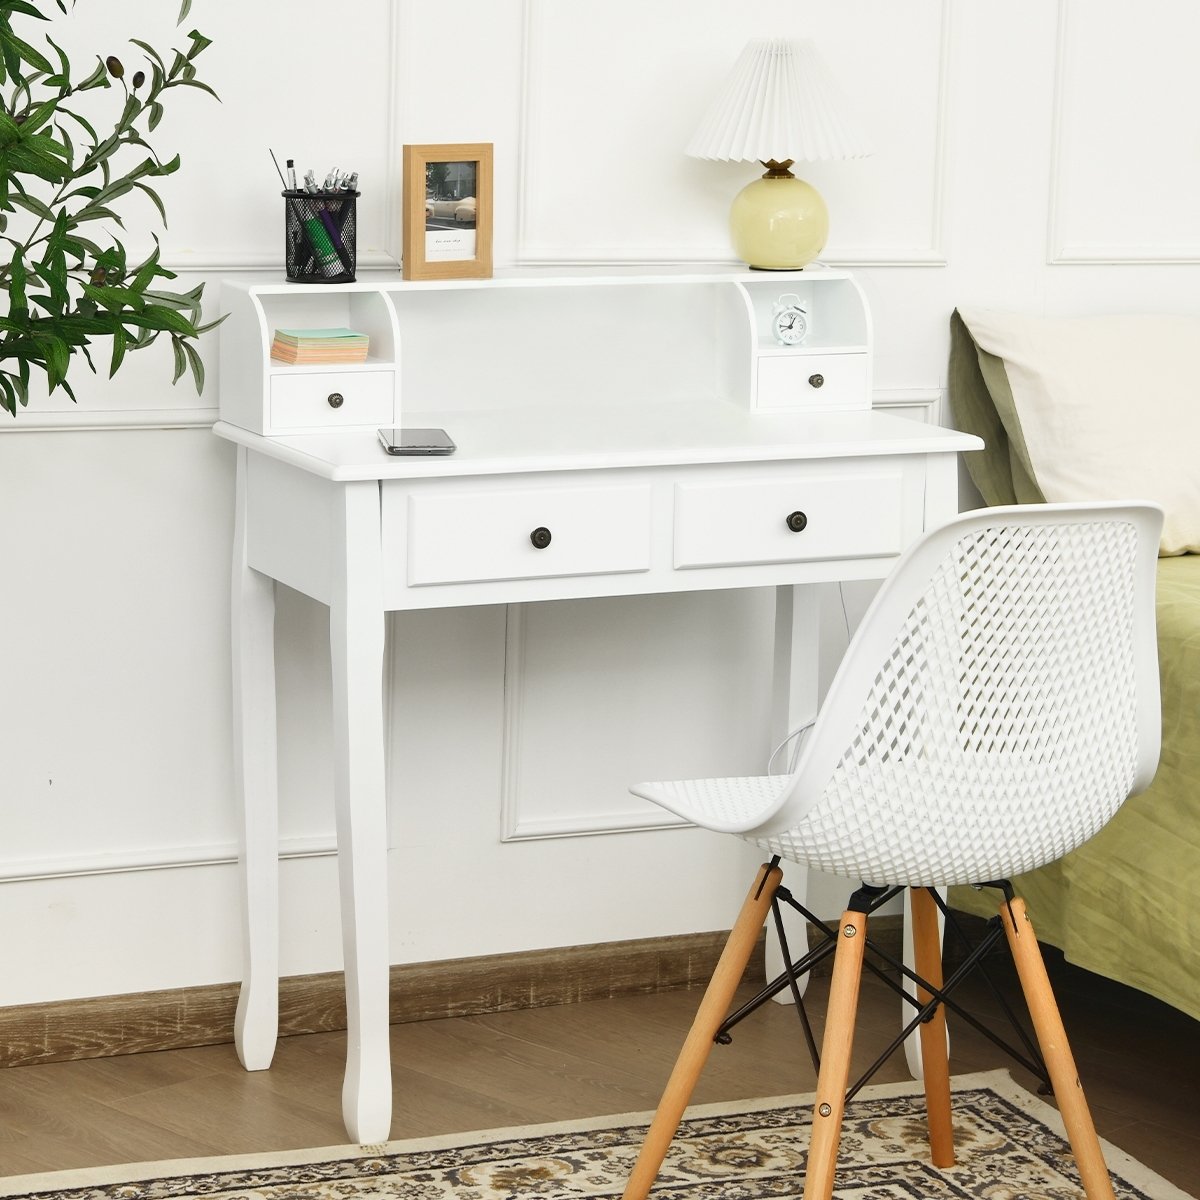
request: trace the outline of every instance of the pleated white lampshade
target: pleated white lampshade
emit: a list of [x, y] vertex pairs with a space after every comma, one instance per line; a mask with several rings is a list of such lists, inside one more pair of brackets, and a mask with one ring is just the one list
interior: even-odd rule
[[750, 265], [763, 270], [799, 270], [815, 259], [825, 245], [829, 230], [828, 209], [816, 188], [791, 173], [793, 162], [862, 157], [871, 153], [867, 141], [846, 111], [847, 105], [814, 46], [808, 41], [791, 42], [783, 39], [760, 39], [748, 43], [687, 147], [688, 156], [719, 161], [759, 161], [768, 168], [765, 176], [750, 183], [735, 197], [730, 214], [730, 230], [736, 254]]
[[780, 39], [755, 39], [745, 46], [718, 96], [699, 125], [685, 152], [692, 157], [724, 161], [810, 161], [863, 157], [871, 153], [866, 139], [846, 112], [845, 100], [812, 42]]

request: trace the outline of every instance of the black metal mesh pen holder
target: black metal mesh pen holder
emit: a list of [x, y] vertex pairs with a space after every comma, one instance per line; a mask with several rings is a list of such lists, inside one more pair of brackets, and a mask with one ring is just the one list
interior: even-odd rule
[[357, 192], [337, 192], [315, 193], [300, 191], [284, 191], [285, 209], [285, 259], [287, 280], [300, 283], [340, 284], [354, 281], [356, 268], [356, 208]]

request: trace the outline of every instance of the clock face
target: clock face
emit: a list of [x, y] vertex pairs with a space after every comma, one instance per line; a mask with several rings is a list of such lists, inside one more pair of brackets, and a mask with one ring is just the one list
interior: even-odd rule
[[773, 317], [773, 329], [776, 340], [783, 345], [797, 345], [803, 341], [808, 331], [807, 317], [802, 309], [790, 305], [779, 309]]

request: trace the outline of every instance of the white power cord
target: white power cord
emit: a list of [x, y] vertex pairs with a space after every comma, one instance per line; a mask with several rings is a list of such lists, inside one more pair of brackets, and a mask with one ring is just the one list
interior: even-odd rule
[[[793, 739], [797, 738], [811, 728], [815, 723], [816, 717], [791, 731], [775, 748], [769, 757], [766, 772], [769, 777], [772, 773], [772, 768], [775, 758]], [[790, 774], [795, 770], [803, 740], [802, 737], [797, 743], [788, 761], [786, 774]]]

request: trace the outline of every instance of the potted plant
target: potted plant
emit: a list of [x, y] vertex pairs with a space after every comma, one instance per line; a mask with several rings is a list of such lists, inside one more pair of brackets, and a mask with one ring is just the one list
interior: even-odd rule
[[[48, 32], [26, 22], [49, 22], [51, 5], [43, 0], [0, 0], [0, 347], [0, 404], [13, 415], [28, 402], [31, 375], [43, 371], [51, 392], [60, 387], [75, 400], [68, 376], [80, 354], [95, 373], [92, 351], [98, 341], [107, 343], [109, 377], [116, 373], [128, 353], [145, 348], [166, 334], [174, 348], [175, 383], [189, 370], [200, 392], [205, 371], [195, 341], [216, 323], [200, 324], [203, 284], [183, 293], [162, 284], [176, 276], [160, 264], [158, 242], [145, 261], [130, 265], [123, 241], [125, 199], [139, 193], [156, 208], [166, 226], [166, 210], [151, 181], [179, 170], [180, 155], [164, 159], [145, 139], [160, 124], [171, 89], [194, 88], [216, 95], [197, 75], [195, 60], [211, 42], [195, 29], [186, 35], [186, 43], [163, 54], [144, 41], [131, 40], [146, 61], [131, 71], [115, 54], [102, 57], [83, 77]], [[96, 121], [88, 93], [122, 88], [125, 102], [113, 119]], [[178, 21], [186, 19], [192, 0], [184, 0]], [[63, 15], [74, 0], [54, 0]]]

